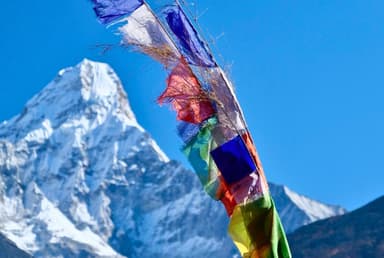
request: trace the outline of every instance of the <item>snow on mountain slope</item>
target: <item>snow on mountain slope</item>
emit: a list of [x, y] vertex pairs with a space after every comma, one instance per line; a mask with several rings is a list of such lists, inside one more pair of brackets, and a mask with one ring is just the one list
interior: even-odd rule
[[[27, 103], [22, 114], [0, 125], [0, 177], [1, 187], [0, 214], [1, 232], [23, 249], [37, 257], [151, 257], [155, 255], [162, 257], [182, 257], [188, 254], [194, 257], [208, 257], [215, 254], [222, 257], [236, 250], [226, 234], [227, 218], [219, 204], [212, 201], [202, 192], [197, 177], [176, 162], [170, 161], [153, 140], [137, 122], [128, 102], [127, 97], [117, 76], [108, 65], [85, 60], [77, 66], [60, 71], [58, 77]], [[199, 223], [205, 223], [198, 227], [192, 227]]]
[[[23, 249], [37, 257], [175, 257], [232, 257], [237, 251], [227, 235], [228, 219], [221, 204], [212, 200], [203, 192], [196, 176], [177, 162], [169, 160], [149, 135], [137, 122], [118, 77], [108, 65], [85, 60], [75, 67], [62, 70], [55, 79], [27, 103], [22, 113], [10, 120], [0, 124], [0, 232]], [[277, 207], [283, 211], [282, 220], [286, 227], [295, 228], [308, 222], [307, 217], [315, 219], [325, 214], [317, 215], [317, 205], [313, 202], [313, 209], [304, 209], [308, 203], [292, 192], [276, 191]]]
[[282, 222], [287, 232], [291, 232], [300, 227], [315, 221], [338, 215], [343, 215], [346, 211], [345, 209], [339, 206], [331, 205], [327, 205], [311, 199], [302, 195], [296, 193], [291, 190], [287, 187], [274, 184], [270, 183], [270, 191], [274, 198], [275, 203], [281, 217]]
[[18, 248], [17, 247], [14, 243], [5, 237], [1, 234], [0, 235], [0, 243], [1, 257], [4, 258], [31, 258], [33, 257]]

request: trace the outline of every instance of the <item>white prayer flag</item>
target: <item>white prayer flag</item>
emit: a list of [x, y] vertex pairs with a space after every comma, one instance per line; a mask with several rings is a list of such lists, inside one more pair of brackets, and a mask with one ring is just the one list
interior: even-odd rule
[[118, 23], [125, 23], [119, 27], [119, 31], [122, 35], [124, 44], [131, 45], [137, 48], [141, 51], [151, 56], [162, 63], [167, 66], [172, 62], [177, 62], [180, 57], [180, 53], [171, 39], [151, 10], [144, 4], [134, 11], [131, 15], [120, 20]]

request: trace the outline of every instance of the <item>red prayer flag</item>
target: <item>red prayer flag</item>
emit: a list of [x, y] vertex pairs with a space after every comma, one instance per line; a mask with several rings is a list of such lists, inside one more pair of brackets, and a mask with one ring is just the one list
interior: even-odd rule
[[202, 88], [198, 80], [184, 58], [182, 58], [178, 64], [171, 72], [167, 80], [167, 88], [158, 99], [158, 103], [161, 104], [165, 102], [171, 103], [177, 114], [177, 119], [194, 124], [199, 124], [213, 115], [215, 111], [207, 94]]

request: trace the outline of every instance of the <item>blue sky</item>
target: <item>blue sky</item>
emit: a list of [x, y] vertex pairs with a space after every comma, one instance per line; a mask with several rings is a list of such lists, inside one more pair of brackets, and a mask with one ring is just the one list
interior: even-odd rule
[[[234, 2], [229, 0], [215, 1], [195, 0], [191, 10], [202, 14], [199, 23], [210, 43], [215, 42], [213, 47], [216, 57], [223, 66], [230, 68], [230, 77], [234, 82], [239, 99], [263, 162], [267, 177], [270, 181], [286, 185], [298, 192], [327, 203], [339, 204], [350, 209], [356, 208], [384, 193], [383, 151], [384, 145], [384, 47], [384, 2], [380, 0], [318, 1], [250, 1]], [[7, 120], [21, 111], [25, 102], [42, 89], [56, 74], [59, 69], [77, 64], [85, 57], [97, 61], [108, 62], [116, 71], [124, 83], [132, 107], [140, 122], [152, 135], [170, 157], [187, 163], [179, 150], [180, 143], [175, 132], [175, 114], [168, 109], [156, 106], [155, 99], [164, 90], [166, 74], [159, 65], [142, 55], [119, 49], [114, 49], [102, 55], [96, 44], [119, 42], [117, 38], [96, 21], [89, 2], [82, 0], [50, 1], [30, 1], [22, 0], [2, 2], [2, 14], [0, 18], [0, 120]]]

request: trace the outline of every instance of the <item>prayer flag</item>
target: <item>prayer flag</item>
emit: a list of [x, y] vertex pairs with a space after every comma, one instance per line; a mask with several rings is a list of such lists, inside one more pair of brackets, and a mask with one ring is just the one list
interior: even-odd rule
[[240, 204], [236, 206], [231, 217], [228, 231], [239, 250], [243, 258], [269, 258], [292, 257], [284, 231], [273, 201], [268, 193], [261, 198], [244, 204]]
[[238, 136], [233, 139], [215, 149], [210, 152], [216, 164], [225, 180], [229, 184], [236, 183], [253, 172], [256, 171], [256, 167], [248, 150], [241, 137], [242, 136]]
[[241, 133], [245, 131], [246, 126], [242, 118], [242, 112], [239, 108], [237, 104], [237, 100], [232, 85], [225, 75], [225, 73], [218, 67], [211, 69], [207, 69], [206, 74], [207, 79], [214, 99], [216, 104], [217, 116], [219, 121], [219, 125], [221, 129], [224, 136], [229, 140]]
[[198, 134], [200, 130], [200, 126], [196, 124], [187, 123], [187, 122], [182, 121], [178, 124], [177, 129], [177, 131], [180, 138], [182, 139], [185, 144], [187, 144]]
[[242, 138], [250, 154], [255, 162], [259, 178], [261, 190], [263, 193], [267, 193], [269, 188], [268, 185], [260, 159], [255, 146], [252, 140], [249, 132], [248, 131], [242, 135]]
[[169, 27], [175, 35], [184, 55], [189, 63], [193, 65], [209, 67], [214, 67], [217, 65], [214, 61], [212, 56], [207, 49], [206, 45], [204, 43], [199, 37], [197, 32], [194, 28], [181, 8], [178, 5], [170, 7], [165, 10], [166, 20]]
[[100, 22], [104, 24], [108, 24], [122, 17], [130, 14], [133, 12], [145, 2], [142, 0], [91, 0], [94, 4], [94, 10]]
[[170, 102], [176, 111], [178, 119], [190, 123], [199, 124], [213, 115], [215, 111], [207, 94], [201, 87], [199, 82], [186, 62], [184, 58], [182, 58], [178, 64], [171, 72], [167, 80], [167, 88], [158, 99], [158, 103]]
[[184, 154], [186, 155], [188, 159], [198, 176], [202, 184], [209, 195], [215, 199], [217, 199], [217, 189], [219, 185], [217, 180], [218, 172], [217, 168], [209, 153], [213, 149], [217, 146], [212, 136], [212, 132], [217, 123], [217, 118], [209, 118], [204, 124], [199, 132], [183, 149]]
[[123, 23], [123, 25], [119, 27], [119, 30], [122, 35], [124, 44], [132, 45], [162, 63], [167, 66], [178, 61], [180, 57], [179, 52], [167, 33], [147, 5], [142, 5], [129, 16], [125, 17], [118, 21], [118, 23]]

